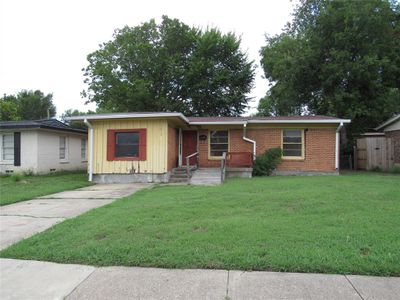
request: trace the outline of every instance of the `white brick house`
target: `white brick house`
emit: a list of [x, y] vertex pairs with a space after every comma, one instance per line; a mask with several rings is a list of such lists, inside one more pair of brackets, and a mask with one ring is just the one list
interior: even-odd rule
[[0, 122], [0, 173], [24, 172], [25, 171], [41, 174], [57, 171], [74, 170], [83, 170], [87, 168], [87, 134], [85, 130], [77, 129], [71, 127], [55, 119], [44, 119], [46, 120], [24, 121], [14, 121]]

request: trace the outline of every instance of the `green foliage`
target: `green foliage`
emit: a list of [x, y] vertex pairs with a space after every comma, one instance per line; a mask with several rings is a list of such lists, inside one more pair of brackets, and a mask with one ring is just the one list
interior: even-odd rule
[[385, 0], [355, 1], [327, 0], [301, 0], [294, 13], [294, 19], [280, 35], [266, 38], [266, 46], [261, 49], [262, 59], [261, 63], [266, 77], [271, 83], [271, 88], [266, 96], [260, 102], [260, 114], [271, 115], [299, 114], [303, 112], [351, 118], [352, 122], [348, 127], [348, 133], [361, 132], [376, 126], [400, 110], [400, 11], [398, 3]]
[[196, 28], [192, 28], [176, 19], [171, 19], [164, 16], [161, 23], [157, 24], [153, 19], [136, 27], [126, 27], [115, 31], [113, 39], [101, 45], [100, 49], [88, 55], [89, 64], [83, 71], [88, 88], [81, 94], [91, 102], [95, 102], [100, 109], [105, 109], [109, 111], [178, 111], [188, 115], [241, 115], [249, 99], [245, 96], [251, 89], [254, 76], [254, 69], [253, 62], [249, 62], [246, 54], [240, 50], [240, 40], [233, 33], [223, 34], [215, 29], [208, 29], [204, 32]]
[[10, 177], [13, 182], [17, 182], [21, 181], [24, 177], [24, 174], [20, 173], [16, 172], [18, 173], [13, 173]]
[[382, 168], [378, 166], [376, 166], [371, 168], [370, 167], [369, 171], [374, 172], [383, 172]]
[[390, 173], [396, 174], [400, 174], [400, 166], [394, 166], [390, 169]]
[[256, 176], [268, 176], [272, 174], [272, 173], [277, 167], [281, 162], [282, 158], [282, 152], [281, 148], [271, 148], [273, 149], [266, 150], [262, 155], [258, 156], [254, 162], [253, 167], [253, 175]]
[[400, 254], [399, 250], [400, 230], [400, 195], [398, 186], [399, 176], [374, 173], [365, 173], [337, 176], [284, 176], [228, 179], [222, 186], [163, 186], [139, 191], [135, 194], [56, 225], [50, 229], [24, 240], [2, 251], [0, 257], [46, 261], [72, 264], [157, 267], [168, 268], [213, 268], [235, 270], [257, 270], [391, 276], [400, 276]]
[[16, 101], [16, 97], [11, 95], [4, 95], [4, 97], [0, 99], [0, 121], [19, 120], [18, 110], [18, 106]]
[[70, 122], [67, 120], [65, 120], [69, 117], [76, 116], [88, 115], [92, 114], [96, 114], [96, 112], [90, 110], [86, 112], [83, 112], [76, 109], [67, 109], [61, 116], [61, 118], [62, 122], [63, 122], [74, 128], [82, 129], [86, 129], [87, 128], [85, 124], [82, 122]]
[[0, 99], [0, 121], [31, 120], [35, 120], [49, 118], [56, 116], [56, 108], [52, 100], [53, 96], [50, 94], [45, 95], [44, 93], [38, 90], [34, 91], [30, 90], [22, 90], [16, 95], [4, 95], [4, 97]]

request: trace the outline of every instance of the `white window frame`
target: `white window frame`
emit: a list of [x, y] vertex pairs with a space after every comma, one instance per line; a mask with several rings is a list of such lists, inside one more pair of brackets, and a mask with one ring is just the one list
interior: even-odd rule
[[14, 132], [10, 132], [12, 133], [4, 133], [0, 134], [0, 162], [2, 162], [4, 164], [14, 164], [15, 152], [15, 147], [14, 150], [14, 158], [10, 160], [4, 160], [3, 157], [3, 136], [10, 135], [12, 135], [14, 139]]
[[[68, 136], [59, 136], [59, 160], [62, 162], [68, 162], [69, 160], [69, 141]], [[64, 138], [65, 138], [65, 157], [63, 158], [60, 157], [61, 151], [61, 139]]]
[[[81, 159], [83, 162], [87, 162], [88, 156], [88, 145], [87, 140], [86, 138], [82, 138], [81, 141]], [[84, 155], [82, 155], [82, 151], [84, 150]], [[83, 141], [84, 143], [84, 148], [82, 147], [83, 145]]]

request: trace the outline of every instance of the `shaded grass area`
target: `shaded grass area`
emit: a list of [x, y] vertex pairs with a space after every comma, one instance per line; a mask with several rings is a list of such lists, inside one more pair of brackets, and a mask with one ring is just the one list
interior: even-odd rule
[[5, 205], [46, 195], [67, 190], [74, 189], [91, 185], [87, 178], [87, 174], [83, 172], [62, 172], [45, 175], [28, 175], [16, 174], [12, 176], [0, 177], [0, 205]]
[[57, 225], [42, 233], [23, 241], [1, 252], [0, 257], [54, 261], [64, 263], [78, 263], [94, 265], [116, 265], [179, 268], [210, 268], [354, 274], [385, 275], [400, 276], [400, 176], [382, 175], [353, 174], [340, 176], [298, 177], [276, 177], [228, 180], [223, 186], [209, 187], [179, 186], [161, 186], [140, 192]]

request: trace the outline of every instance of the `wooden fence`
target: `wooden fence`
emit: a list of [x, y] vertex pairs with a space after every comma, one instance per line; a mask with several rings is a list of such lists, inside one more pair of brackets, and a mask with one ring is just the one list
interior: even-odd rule
[[357, 145], [354, 152], [355, 160], [354, 158], [355, 165], [355, 169], [370, 170], [375, 168], [379, 168], [383, 170], [389, 170], [393, 166], [394, 162], [393, 156], [394, 154], [394, 146], [391, 139], [384, 136], [368, 136], [357, 139]]

